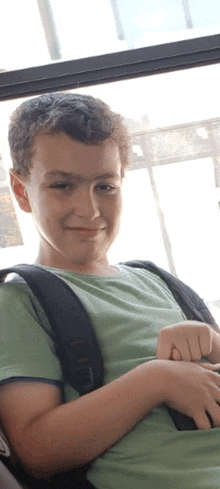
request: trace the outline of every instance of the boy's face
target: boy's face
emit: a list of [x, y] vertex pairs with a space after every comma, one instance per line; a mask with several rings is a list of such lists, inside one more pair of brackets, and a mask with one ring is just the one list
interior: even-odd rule
[[27, 212], [32, 212], [35, 223], [39, 233], [41, 242], [38, 262], [43, 265], [72, 270], [81, 264], [99, 264], [105, 266], [107, 262], [106, 254], [118, 231], [121, 211], [121, 166], [119, 152], [117, 146], [110, 140], [103, 143], [99, 146], [88, 146], [72, 139], [63, 133], [55, 135], [38, 135], [35, 139], [30, 176], [25, 180], [12, 175], [12, 185], [21, 208]]

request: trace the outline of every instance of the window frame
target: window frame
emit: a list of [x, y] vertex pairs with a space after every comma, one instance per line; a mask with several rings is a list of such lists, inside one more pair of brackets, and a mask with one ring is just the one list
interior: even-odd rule
[[0, 101], [8, 100], [28, 96], [38, 95], [44, 93], [72, 89], [118, 81], [174, 71], [220, 63], [220, 34], [202, 37], [147, 47], [74, 60], [58, 62], [19, 70], [0, 72]]

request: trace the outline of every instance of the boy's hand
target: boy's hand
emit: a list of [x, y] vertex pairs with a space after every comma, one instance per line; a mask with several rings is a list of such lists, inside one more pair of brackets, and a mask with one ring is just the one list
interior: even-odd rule
[[212, 351], [213, 347], [213, 340], [215, 343], [217, 334], [208, 324], [197, 321], [188, 320], [178, 323], [162, 328], [158, 334], [156, 354], [157, 359], [172, 360], [180, 360], [188, 362], [194, 362], [198, 361], [202, 358], [208, 358]]
[[165, 361], [164, 370], [167, 374], [164, 381], [165, 392], [164, 403], [170, 407], [184, 414], [193, 418], [196, 424], [198, 429], [205, 430], [211, 428], [210, 417], [214, 427], [220, 427], [220, 376], [215, 371], [219, 370], [220, 364], [211, 364], [202, 362], [198, 363], [192, 362], [178, 362]]

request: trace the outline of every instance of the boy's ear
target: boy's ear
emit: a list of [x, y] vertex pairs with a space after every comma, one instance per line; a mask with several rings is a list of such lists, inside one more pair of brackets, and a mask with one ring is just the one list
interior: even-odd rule
[[10, 169], [10, 177], [11, 187], [14, 195], [18, 203], [20, 208], [24, 211], [29, 213], [32, 212], [26, 188], [25, 181], [14, 169]]

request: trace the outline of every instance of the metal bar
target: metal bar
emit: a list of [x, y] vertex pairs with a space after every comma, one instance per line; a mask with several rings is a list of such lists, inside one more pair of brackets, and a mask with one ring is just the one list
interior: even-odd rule
[[[196, 153], [192, 155], [186, 155], [173, 158], [167, 158], [161, 159], [156, 163], [152, 163], [152, 168], [156, 167], [170, 164], [174, 164], [189, 161], [193, 161], [197, 159], [212, 158], [213, 158], [213, 153], [211, 149], [208, 151], [204, 152]], [[139, 169], [146, 168], [146, 164], [145, 160], [141, 160], [136, 162], [134, 161], [132, 162], [127, 171]]]
[[215, 137], [213, 133], [213, 127], [211, 121], [210, 124], [207, 124], [207, 127], [210, 140], [212, 148], [212, 153], [210, 156], [212, 157], [214, 168], [215, 181], [216, 187], [219, 187], [219, 160], [218, 162], [219, 151], [217, 146]]
[[150, 155], [149, 154], [149, 149], [146, 140], [145, 135], [143, 135], [141, 145], [145, 161], [145, 166], [148, 171], [149, 178], [153, 194], [155, 201], [158, 218], [165, 251], [167, 257], [170, 273], [177, 277], [177, 273], [176, 269], [173, 255], [171, 242], [167, 228], [164, 213], [160, 203], [159, 193], [157, 187], [156, 181], [154, 177], [153, 167]]
[[207, 124], [220, 123], [220, 117], [216, 117], [214, 118], [207, 119], [203, 119], [196, 121], [183, 123], [175, 125], [166, 126], [153, 129], [148, 129], [144, 131], [131, 131], [131, 134], [135, 136], [135, 137], [140, 135], [141, 137], [143, 134], [143, 132], [149, 134], [155, 134], [165, 132], [167, 132], [178, 129], [182, 129], [191, 127], [198, 128]]
[[36, 0], [38, 7], [43, 27], [46, 39], [48, 49], [50, 56], [52, 60], [58, 60], [62, 58], [59, 40], [56, 30], [55, 24], [51, 7], [49, 0]]
[[182, 0], [182, 4], [184, 12], [184, 13], [186, 24], [187, 29], [192, 29], [193, 27], [193, 23], [188, 0]]
[[208, 65], [220, 62], [220, 35], [215, 35], [202, 38], [188, 40], [156, 46], [154, 46], [82, 59], [58, 63], [9, 72], [0, 73], [0, 100], [4, 100], [27, 96], [36, 95], [42, 93], [70, 89], [97, 84], [105, 83], [151, 75], [195, 67]]
[[117, 2], [116, 0], [110, 0], [114, 17], [116, 29], [119, 41], [120, 40], [126, 40], [125, 34], [123, 29], [121, 21], [118, 7]]

